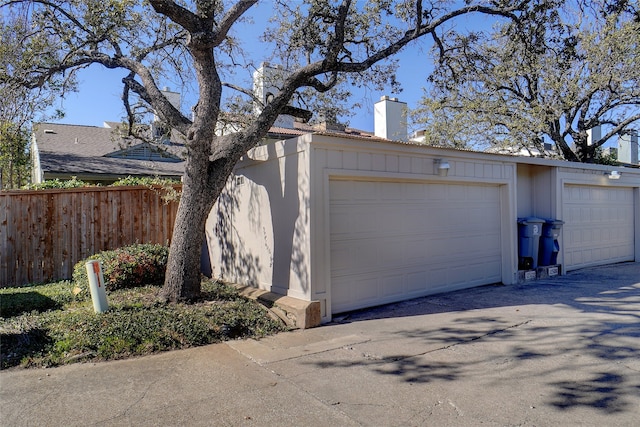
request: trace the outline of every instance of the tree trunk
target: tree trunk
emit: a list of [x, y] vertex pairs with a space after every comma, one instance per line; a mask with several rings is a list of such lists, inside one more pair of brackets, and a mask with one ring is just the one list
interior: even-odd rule
[[13, 182], [14, 184], [14, 172], [13, 163], [10, 159], [9, 162], [9, 177], [8, 181], [9, 183], [8, 187], [9, 189], [13, 189], [14, 187]]
[[597, 145], [595, 144], [601, 141], [594, 141], [594, 144], [589, 145], [588, 140], [588, 136], [586, 131], [579, 131], [571, 134], [574, 141], [575, 149], [575, 154], [578, 160], [583, 163], [594, 163], [596, 156], [596, 151]]
[[205, 226], [206, 220], [215, 202], [222, 191], [233, 168], [233, 164], [227, 159], [222, 159], [210, 164], [207, 158], [200, 162], [200, 168], [194, 168], [193, 163], [199, 163], [192, 157], [186, 161], [183, 190], [179, 205], [171, 242], [164, 286], [161, 292], [161, 298], [167, 302], [189, 301], [199, 298], [201, 291], [201, 272], [200, 265], [202, 244], [205, 238]]

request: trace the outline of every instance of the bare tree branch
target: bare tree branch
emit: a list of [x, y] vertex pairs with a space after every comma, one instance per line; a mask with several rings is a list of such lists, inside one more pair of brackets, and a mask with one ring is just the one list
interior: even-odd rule
[[149, 3], [157, 13], [166, 16], [173, 21], [178, 24], [190, 33], [196, 33], [200, 31], [211, 31], [211, 29], [203, 28], [201, 18], [189, 10], [173, 1], [165, 0], [149, 0]]
[[213, 45], [217, 46], [223, 42], [232, 26], [236, 23], [241, 16], [257, 3], [257, 0], [244, 0], [237, 3], [231, 8], [227, 12], [216, 29], [215, 34], [212, 40]]

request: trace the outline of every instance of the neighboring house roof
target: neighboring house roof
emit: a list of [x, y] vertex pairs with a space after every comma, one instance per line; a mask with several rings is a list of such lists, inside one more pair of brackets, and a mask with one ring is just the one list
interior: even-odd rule
[[377, 137], [371, 133], [337, 124], [329, 124], [325, 122], [317, 124], [310, 124], [298, 121], [294, 121], [293, 128], [279, 127], [275, 126], [270, 129], [269, 134], [271, 138], [278, 136], [287, 137], [292, 137], [299, 136], [310, 133], [348, 136], [359, 137], [366, 139], [377, 139], [383, 141], [387, 141], [386, 139]]
[[[123, 177], [130, 175], [145, 176], [181, 176], [184, 171], [184, 156], [186, 152], [184, 144], [180, 142], [181, 136], [175, 132], [170, 136], [171, 144], [152, 144], [143, 140], [123, 138], [118, 128], [123, 125], [115, 122], [105, 122], [105, 127], [50, 123], [37, 124], [34, 134], [33, 149], [34, 157], [34, 169], [46, 178], [79, 176], [82, 180], [91, 177], [97, 179]], [[295, 121], [292, 128], [274, 126], [270, 129], [267, 139], [287, 139], [310, 133], [338, 135], [373, 140], [385, 140], [370, 133], [342, 126], [323, 123], [314, 125]]]
[[47, 123], [41, 123], [36, 128], [34, 135], [35, 150], [38, 154], [41, 172], [49, 177], [66, 176], [84, 176], [108, 177], [133, 175], [144, 176], [181, 176], [184, 171], [182, 155], [185, 151], [184, 144], [173, 142], [178, 138], [172, 137], [172, 144], [155, 145], [141, 140], [134, 139], [130, 141], [122, 137], [117, 128]]

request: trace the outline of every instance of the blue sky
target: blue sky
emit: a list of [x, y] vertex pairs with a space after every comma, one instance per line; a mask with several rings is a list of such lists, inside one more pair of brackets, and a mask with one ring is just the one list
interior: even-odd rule
[[[56, 104], [56, 108], [60, 108], [66, 113], [60, 123], [102, 126], [104, 121], [120, 121], [125, 114], [121, 99], [122, 91], [122, 78], [128, 73], [120, 70], [110, 70], [98, 65], [93, 65], [78, 74], [80, 84], [78, 92], [69, 94]], [[410, 108], [415, 108], [422, 95], [422, 88], [431, 68], [431, 62], [428, 56], [428, 47], [422, 42], [403, 50], [399, 55], [400, 63], [396, 79], [402, 83], [403, 89], [401, 93], [363, 91], [356, 95], [362, 98], [362, 110], [349, 120], [352, 127], [364, 130], [373, 131], [373, 104], [379, 100], [381, 96], [386, 95], [397, 97], [401, 101], [407, 102]], [[183, 100], [182, 110], [187, 114], [190, 109], [189, 100]], [[169, 86], [171, 91], [178, 88]]]
[[79, 73], [79, 92], [69, 93], [54, 106], [64, 111], [65, 115], [59, 122], [71, 124], [102, 126], [104, 121], [119, 121], [124, 114], [124, 108], [121, 100], [122, 86], [121, 79], [128, 73], [117, 70], [109, 70], [96, 64]]
[[[68, 94], [65, 99], [61, 99], [54, 107], [62, 109], [65, 113], [65, 117], [58, 121], [62, 123], [101, 126], [104, 121], [120, 121], [125, 113], [121, 99], [122, 91], [121, 79], [128, 73], [118, 70], [110, 70], [97, 65], [93, 65], [79, 74], [79, 92]], [[403, 91], [398, 94], [387, 92], [375, 93], [368, 91], [359, 93], [363, 100], [363, 106], [361, 111], [349, 120], [351, 126], [359, 129], [373, 131], [373, 104], [379, 100], [382, 95], [396, 96], [400, 100], [408, 103], [409, 108], [415, 108], [422, 94], [422, 88], [428, 74], [425, 70], [429, 62], [426, 56], [426, 52], [418, 53], [413, 51], [404, 53], [396, 78], [403, 84]], [[189, 101], [184, 99], [182, 107], [183, 112], [188, 113], [192, 105], [186, 105]], [[170, 91], [177, 88], [169, 86]]]

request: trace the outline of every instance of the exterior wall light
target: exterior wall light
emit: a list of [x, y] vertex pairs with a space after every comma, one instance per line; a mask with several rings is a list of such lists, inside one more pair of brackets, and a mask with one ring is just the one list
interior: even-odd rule
[[619, 171], [614, 171], [616, 170], [609, 172], [605, 172], [605, 176], [606, 174], [608, 177], [608, 179], [615, 180], [620, 179], [621, 175]]
[[450, 167], [450, 165], [448, 161], [444, 159], [434, 159], [434, 174], [436, 174], [442, 177], [446, 177], [448, 174]]

